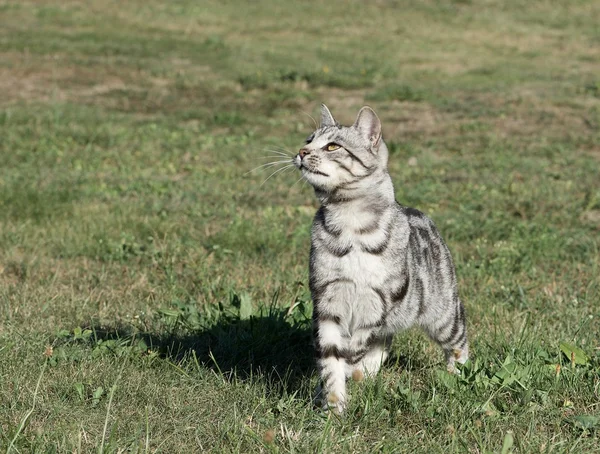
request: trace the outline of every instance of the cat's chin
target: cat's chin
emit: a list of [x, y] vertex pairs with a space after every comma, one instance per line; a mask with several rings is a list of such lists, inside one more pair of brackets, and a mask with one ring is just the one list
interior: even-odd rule
[[310, 170], [303, 166], [300, 170], [301, 170], [303, 178], [314, 188], [320, 191], [325, 191], [327, 192], [331, 190], [331, 178], [326, 174], [321, 172], [317, 172]]

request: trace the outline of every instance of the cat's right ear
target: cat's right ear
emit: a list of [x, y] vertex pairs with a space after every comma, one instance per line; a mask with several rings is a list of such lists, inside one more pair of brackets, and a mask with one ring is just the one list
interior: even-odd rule
[[321, 122], [320, 126], [321, 128], [330, 126], [334, 126], [338, 124], [337, 123], [333, 117], [327, 106], [325, 104], [321, 104]]
[[381, 123], [375, 112], [370, 107], [366, 106], [359, 111], [356, 121], [353, 126], [361, 132], [362, 136], [368, 139], [372, 146], [377, 147], [380, 140], [382, 132], [381, 129]]

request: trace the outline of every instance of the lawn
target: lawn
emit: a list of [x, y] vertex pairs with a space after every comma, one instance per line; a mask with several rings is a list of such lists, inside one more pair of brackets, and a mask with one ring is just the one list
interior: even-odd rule
[[[551, 2], [505, 1], [329, 1], [325, 2], [101, 0], [38, 1], [0, 0], [0, 447], [8, 453], [372, 452], [583, 453], [600, 451], [600, 3], [592, 0]], [[310, 398], [317, 381], [311, 343], [311, 300], [307, 286], [310, 223], [318, 205], [311, 189], [292, 167], [270, 176], [280, 165], [250, 170], [275, 160], [279, 152], [293, 155], [313, 129], [322, 101], [342, 123], [351, 124], [360, 106], [371, 105], [381, 117], [397, 199], [426, 213], [435, 221], [455, 258], [461, 296], [466, 306], [472, 358], [457, 377], [446, 373], [441, 351], [416, 329], [396, 336], [392, 358], [375, 379], [350, 384], [351, 402], [342, 418], [313, 409]]]

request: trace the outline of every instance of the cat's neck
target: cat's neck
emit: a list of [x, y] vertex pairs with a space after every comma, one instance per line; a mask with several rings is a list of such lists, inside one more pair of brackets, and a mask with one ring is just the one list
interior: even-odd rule
[[331, 209], [354, 209], [357, 207], [363, 207], [376, 206], [382, 208], [395, 204], [394, 190], [392, 181], [386, 169], [382, 169], [363, 179], [358, 182], [349, 184], [330, 192], [315, 190], [316, 194], [322, 206]]

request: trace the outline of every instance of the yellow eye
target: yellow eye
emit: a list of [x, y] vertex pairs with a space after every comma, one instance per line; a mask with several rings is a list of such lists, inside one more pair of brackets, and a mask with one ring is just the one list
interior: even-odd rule
[[334, 143], [331, 143], [327, 145], [326, 148], [327, 151], [334, 151], [342, 147]]

